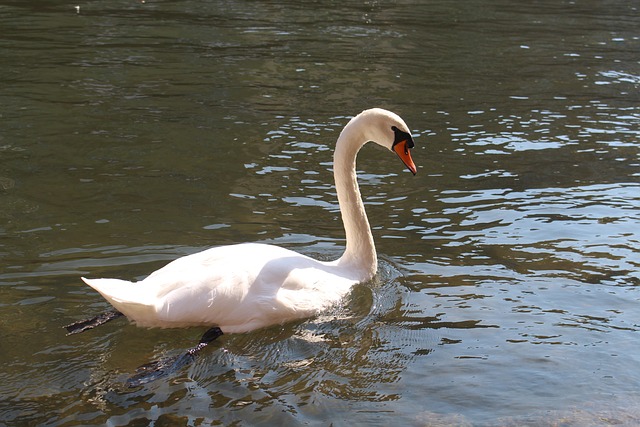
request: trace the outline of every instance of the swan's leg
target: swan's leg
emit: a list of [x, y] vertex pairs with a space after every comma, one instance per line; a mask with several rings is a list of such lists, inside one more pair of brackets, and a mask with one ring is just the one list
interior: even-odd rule
[[127, 380], [127, 387], [135, 387], [147, 383], [175, 372], [194, 361], [198, 353], [211, 342], [223, 334], [219, 327], [213, 327], [205, 332], [197, 345], [189, 349], [181, 355], [158, 360], [143, 365], [136, 369], [136, 373]]
[[64, 327], [68, 331], [67, 335], [77, 334], [96, 327], [115, 319], [123, 316], [123, 314], [116, 310], [111, 310], [103, 313], [97, 316], [87, 319], [75, 322]]

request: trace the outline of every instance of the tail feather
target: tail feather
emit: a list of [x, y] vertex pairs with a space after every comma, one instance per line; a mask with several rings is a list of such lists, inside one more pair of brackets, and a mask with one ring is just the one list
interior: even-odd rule
[[114, 308], [122, 313], [128, 318], [142, 326], [155, 323], [157, 316], [156, 308], [152, 296], [145, 292], [144, 287], [138, 284], [123, 280], [117, 279], [89, 279], [82, 277], [84, 282], [102, 295]]

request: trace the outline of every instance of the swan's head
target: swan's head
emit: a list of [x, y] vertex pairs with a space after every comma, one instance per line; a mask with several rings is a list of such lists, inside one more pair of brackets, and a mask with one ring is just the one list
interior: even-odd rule
[[365, 140], [372, 141], [395, 152], [406, 166], [414, 175], [418, 172], [411, 156], [410, 151], [414, 146], [414, 142], [407, 125], [398, 115], [390, 111], [378, 108], [373, 108], [362, 112], [351, 121], [363, 121], [365, 132]]

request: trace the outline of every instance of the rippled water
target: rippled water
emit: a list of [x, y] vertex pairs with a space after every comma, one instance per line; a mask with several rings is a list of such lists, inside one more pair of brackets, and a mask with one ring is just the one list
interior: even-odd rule
[[[640, 421], [639, 329], [640, 87], [640, 15], [634, 2], [582, 1], [518, 3], [495, 0], [487, 2], [262, 2], [120, 1], [110, 2], [4, 2], [0, 7], [0, 87], [0, 425], [391, 425], [637, 425]], [[402, 115], [416, 135], [416, 178], [382, 150], [367, 146], [357, 159], [360, 179], [381, 260], [376, 280], [356, 287], [343, 304], [316, 318], [218, 340], [192, 366], [171, 377], [131, 390], [123, 382], [139, 365], [162, 356], [178, 354], [199, 339], [202, 329], [143, 330], [121, 320], [70, 338], [61, 326], [109, 308], [105, 302], [79, 280], [80, 275], [139, 279], [174, 258], [212, 246], [252, 240], [279, 244], [326, 260], [338, 256], [344, 244], [331, 173], [332, 144], [349, 117], [370, 106], [384, 106]]]

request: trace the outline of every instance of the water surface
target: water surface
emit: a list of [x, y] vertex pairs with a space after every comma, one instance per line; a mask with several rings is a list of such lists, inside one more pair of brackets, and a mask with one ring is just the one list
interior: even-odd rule
[[[635, 425], [640, 422], [639, 255], [640, 162], [639, 155], [640, 15], [634, 2], [571, 1], [522, 4], [500, 0], [461, 2], [208, 2], [149, 0], [81, 3], [5, 1], [0, 7], [0, 121], [0, 423], [8, 425], [389, 425]], [[167, 379], [130, 390], [122, 384], [137, 366], [161, 356], [177, 354], [197, 341], [203, 329], [146, 330], [118, 321], [79, 336], [66, 337], [61, 326], [109, 308], [105, 301], [79, 280], [80, 275], [140, 279], [172, 259], [215, 245], [254, 241], [279, 244], [325, 260], [340, 256], [344, 243], [330, 167], [334, 141], [348, 118], [373, 105], [399, 112], [415, 134], [418, 175], [413, 178], [393, 156], [368, 145], [358, 158], [360, 181], [381, 260], [376, 280], [356, 287], [343, 304], [313, 319], [220, 339], [194, 365]]]

